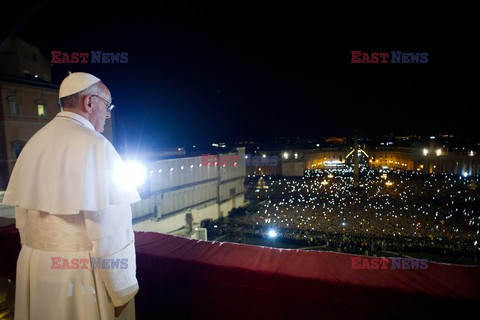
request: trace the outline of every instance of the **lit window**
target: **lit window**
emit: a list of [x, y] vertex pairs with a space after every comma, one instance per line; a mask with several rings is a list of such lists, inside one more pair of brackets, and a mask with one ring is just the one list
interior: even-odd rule
[[39, 117], [45, 117], [45, 105], [41, 104], [37, 104], [38, 114]]

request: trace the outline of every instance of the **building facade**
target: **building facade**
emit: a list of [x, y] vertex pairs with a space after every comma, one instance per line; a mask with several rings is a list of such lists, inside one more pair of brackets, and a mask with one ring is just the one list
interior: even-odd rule
[[[148, 163], [148, 179], [145, 187], [141, 189], [142, 200], [132, 205], [134, 229], [138, 231], [171, 232], [181, 229], [186, 225], [187, 214], [191, 214], [193, 225], [199, 225], [202, 220], [209, 219], [216, 219], [227, 216], [232, 209], [243, 206], [245, 201], [244, 196], [244, 182], [246, 174], [245, 166], [229, 164], [221, 165], [203, 165], [201, 156], [185, 157], [160, 160]], [[241, 158], [245, 157], [245, 148], [240, 147], [234, 152], [219, 154], [219, 159], [223, 156]]]
[[[382, 169], [413, 171], [429, 174], [436, 173], [454, 174], [468, 176], [480, 176], [480, 156], [474, 150], [454, 151], [448, 150], [444, 148], [428, 147], [368, 146], [363, 145], [357, 150], [360, 162], [373, 168]], [[329, 148], [297, 149], [264, 152], [259, 149], [259, 154], [279, 154], [279, 167], [272, 168], [261, 166], [253, 167], [247, 167], [247, 175], [252, 176], [274, 175], [291, 176], [303, 176], [305, 170], [312, 169], [325, 169], [341, 167], [353, 163], [353, 147], [333, 147]]]
[[393, 170], [407, 170], [411, 171], [416, 169], [415, 164], [415, 159], [417, 158], [418, 152], [417, 148], [399, 147], [374, 147], [370, 148], [368, 153], [370, 157], [369, 158], [368, 162], [371, 167], [378, 168], [384, 168], [386, 167]]
[[[51, 72], [50, 63], [41, 53], [38, 48], [18, 38], [13, 38], [6, 41], [0, 49], [0, 189], [5, 190], [14, 165], [22, 149], [29, 139], [61, 110], [58, 104], [58, 90], [59, 86], [51, 82]], [[104, 134], [111, 142], [113, 138], [112, 121], [106, 121]]]
[[5, 189], [16, 160], [25, 144], [32, 136], [58, 113], [59, 109], [57, 102], [58, 98], [58, 86], [51, 83], [50, 64], [37, 48], [17, 38], [13, 38], [5, 42], [0, 51], [0, 188]]

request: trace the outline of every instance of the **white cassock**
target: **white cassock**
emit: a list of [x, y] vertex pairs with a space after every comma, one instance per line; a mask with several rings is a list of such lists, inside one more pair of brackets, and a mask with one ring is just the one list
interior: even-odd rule
[[32, 137], [22, 151], [15, 166], [2, 204], [16, 206], [16, 225], [20, 232], [22, 247], [17, 264], [15, 307], [15, 319], [114, 319], [114, 306], [120, 306], [130, 301], [120, 318], [134, 319], [134, 297], [138, 290], [135, 256], [134, 237], [130, 204], [139, 201], [140, 197], [135, 187], [124, 182], [122, 172], [128, 175], [123, 161], [109, 141], [95, 130], [88, 120], [72, 112], [60, 112], [56, 117]]

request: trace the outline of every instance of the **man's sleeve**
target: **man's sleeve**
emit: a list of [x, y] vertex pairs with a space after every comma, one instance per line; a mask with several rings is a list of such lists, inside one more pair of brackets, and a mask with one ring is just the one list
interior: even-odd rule
[[132, 227], [132, 217], [130, 204], [109, 206], [107, 209], [100, 211], [84, 211], [87, 232], [88, 236], [92, 243], [92, 267], [95, 268], [101, 277], [114, 306], [121, 306], [133, 298], [139, 289], [136, 277], [136, 265], [134, 239], [134, 235]]

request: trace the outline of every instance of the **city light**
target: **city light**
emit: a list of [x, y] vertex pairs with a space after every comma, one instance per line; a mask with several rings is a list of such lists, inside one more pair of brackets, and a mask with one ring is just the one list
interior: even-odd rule
[[274, 229], [270, 229], [268, 232], [268, 237], [274, 239], [272, 238], [276, 238], [278, 234], [277, 233]]
[[324, 164], [326, 167], [332, 167], [343, 166], [343, 163], [341, 161], [337, 160], [333, 160], [331, 161], [325, 161]]
[[128, 187], [133, 185], [136, 186], [140, 186], [145, 183], [147, 175], [147, 171], [144, 165], [137, 161], [128, 161], [123, 165], [119, 165], [114, 171], [114, 178], [116, 183], [123, 187]]

